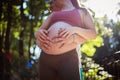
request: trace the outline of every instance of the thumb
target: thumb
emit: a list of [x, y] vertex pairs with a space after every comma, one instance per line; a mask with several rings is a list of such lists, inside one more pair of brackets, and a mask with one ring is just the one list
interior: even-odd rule
[[43, 31], [45, 32], [43, 33], [48, 34], [48, 31], [46, 30]]

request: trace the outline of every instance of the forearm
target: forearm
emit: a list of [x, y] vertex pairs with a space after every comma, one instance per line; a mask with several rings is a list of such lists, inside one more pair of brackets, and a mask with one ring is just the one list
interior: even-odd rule
[[79, 35], [78, 34], [75, 34], [71, 35], [68, 39], [65, 44], [69, 44], [73, 43], [78, 44], [82, 44], [86, 42], [87, 40]]
[[87, 40], [79, 35], [77, 34], [72, 35], [74, 36], [74, 43], [78, 44], [82, 44], [86, 42]]
[[87, 29], [78, 27], [74, 27], [75, 32], [74, 30], [74, 32], [80, 36], [86, 39], [86, 40], [95, 39], [96, 37], [96, 31], [93, 29]]

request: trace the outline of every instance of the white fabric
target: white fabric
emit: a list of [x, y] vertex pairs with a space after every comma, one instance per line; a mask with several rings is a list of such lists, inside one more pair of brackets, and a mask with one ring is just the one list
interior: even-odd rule
[[77, 53], [78, 53], [79, 63], [79, 68], [82, 68], [81, 59], [82, 55], [81, 57], [81, 53], [80, 49], [81, 45], [79, 44], [76, 49]]

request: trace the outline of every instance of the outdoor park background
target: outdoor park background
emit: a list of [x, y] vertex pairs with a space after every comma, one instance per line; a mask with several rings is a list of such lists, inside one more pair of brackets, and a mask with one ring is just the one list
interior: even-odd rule
[[[0, 0], [0, 80], [38, 80], [38, 59], [41, 50], [37, 47], [34, 36], [34, 32], [38, 29], [44, 20], [50, 13], [48, 10], [49, 2], [49, 0]], [[85, 80], [120, 80], [120, 0], [80, 0], [82, 6], [86, 7], [88, 9], [94, 20], [96, 29], [97, 31], [97, 37], [95, 40], [89, 41], [82, 45], [81, 49], [82, 55], [83, 74]]]

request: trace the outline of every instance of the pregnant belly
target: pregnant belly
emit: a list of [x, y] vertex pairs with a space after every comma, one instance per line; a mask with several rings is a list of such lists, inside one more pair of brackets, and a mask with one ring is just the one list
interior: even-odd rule
[[60, 28], [67, 28], [72, 26], [64, 22], [57, 22], [55, 23], [51, 26], [50, 27], [48, 30], [49, 32], [48, 36], [50, 37], [48, 38], [52, 38], [51, 39], [58, 35], [58, 30], [59, 32]]
[[[77, 45], [75, 43], [71, 43], [71, 44], [64, 45], [64, 46], [60, 48], [57, 46], [60, 46], [60, 43], [59, 45], [55, 44], [52, 44], [55, 46], [51, 48], [48, 50], [44, 50], [46, 49], [42, 50], [48, 54], [52, 54], [55, 55], [62, 54], [66, 52], [76, 48]], [[61, 28], [65, 28], [72, 27], [71, 25], [64, 22], [57, 22], [55, 23], [51, 26], [50, 27], [48, 30], [49, 32], [48, 37], [51, 39], [57, 36], [58, 34], [59, 29]]]

